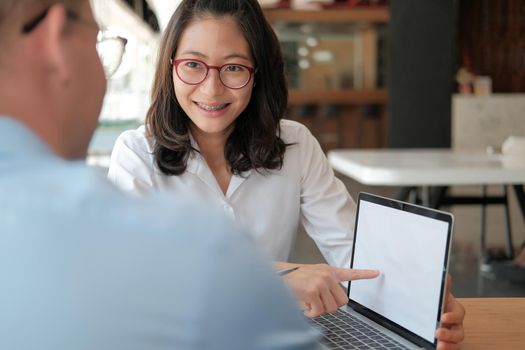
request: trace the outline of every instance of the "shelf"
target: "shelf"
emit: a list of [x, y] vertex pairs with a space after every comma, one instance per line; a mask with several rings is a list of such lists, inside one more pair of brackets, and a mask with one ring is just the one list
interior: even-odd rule
[[388, 7], [380, 7], [376, 8], [359, 8], [361, 9], [352, 8], [327, 9], [315, 11], [303, 10], [281, 9], [268, 9], [264, 10], [266, 18], [271, 22], [281, 21], [290, 22], [310, 22], [333, 23], [356, 22], [364, 22], [387, 23], [390, 19], [390, 13]]
[[366, 90], [362, 91], [354, 90], [319, 91], [307, 91], [289, 90], [289, 105], [308, 104], [316, 104], [329, 103], [346, 105], [344, 104], [370, 104], [368, 103], [384, 104], [388, 104], [388, 93], [386, 89], [380, 89], [376, 90]]

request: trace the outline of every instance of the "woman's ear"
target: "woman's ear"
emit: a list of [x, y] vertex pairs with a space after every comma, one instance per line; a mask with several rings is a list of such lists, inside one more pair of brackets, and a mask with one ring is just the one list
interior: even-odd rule
[[42, 61], [46, 69], [63, 83], [67, 81], [70, 75], [66, 52], [65, 33], [67, 22], [67, 18], [66, 11], [63, 5], [58, 3], [51, 6], [48, 11], [46, 16], [38, 26], [31, 34], [36, 40], [35, 51], [33, 52], [35, 60]]

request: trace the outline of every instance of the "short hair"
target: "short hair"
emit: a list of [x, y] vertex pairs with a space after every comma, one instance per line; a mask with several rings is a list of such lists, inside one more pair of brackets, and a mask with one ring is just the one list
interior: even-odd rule
[[24, 16], [23, 15], [24, 11], [22, 10], [26, 2], [25, 0], [19, 0], [21, 1], [13, 0], [0, 0], [0, 43], [3, 44], [5, 36], [5, 33], [19, 21], [23, 20]]
[[78, 8], [80, 4], [87, 0], [0, 0], [0, 44], [3, 43], [4, 34], [8, 31], [14, 29], [18, 30], [17, 26], [21, 26], [23, 22], [31, 19], [31, 17], [36, 15], [47, 8], [56, 3], [61, 3], [68, 7], [73, 9]]
[[287, 146], [280, 137], [280, 121], [287, 107], [288, 97], [286, 79], [284, 73], [284, 64], [280, 44], [271, 26], [266, 19], [257, 0], [183, 0], [173, 15], [162, 37], [152, 92], [152, 103], [146, 118], [147, 133], [155, 139], [154, 153], [155, 161], [160, 171], [167, 175], [180, 175], [185, 171], [190, 153], [196, 151], [191, 145], [189, 134], [189, 119], [177, 101], [173, 85], [173, 69], [169, 59], [174, 58], [182, 32], [195, 18], [216, 17], [231, 17], [236, 21], [250, 47], [255, 66], [254, 85], [251, 98], [246, 108], [235, 121], [235, 127], [225, 144], [225, 157], [229, 164], [233, 174], [239, 174], [250, 169], [263, 170], [281, 168]]

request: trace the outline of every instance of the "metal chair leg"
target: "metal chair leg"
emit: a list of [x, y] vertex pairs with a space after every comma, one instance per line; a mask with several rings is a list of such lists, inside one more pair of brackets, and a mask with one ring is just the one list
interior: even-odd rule
[[[483, 202], [482, 200], [481, 209], [481, 221], [480, 242], [480, 258], [483, 262], [487, 254], [486, 247], [486, 205], [484, 201]], [[482, 185], [481, 190], [482, 194], [481, 195], [483, 200], [486, 198], [487, 187], [486, 185]]]
[[411, 193], [415, 188], [416, 187], [402, 187], [399, 191], [399, 192], [396, 198], [399, 200], [404, 201], [408, 201], [409, 197], [410, 197]]
[[510, 260], [514, 258], [513, 244], [511, 228], [510, 214], [508, 197], [508, 193], [507, 186], [503, 184], [504, 199], [505, 203], [504, 204], [505, 219], [506, 227], [506, 240], [507, 246], [506, 248], [507, 252], [507, 256]]

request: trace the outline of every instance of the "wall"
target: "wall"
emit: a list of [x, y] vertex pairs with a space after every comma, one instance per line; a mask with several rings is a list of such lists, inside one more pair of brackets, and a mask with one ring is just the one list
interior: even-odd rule
[[453, 73], [455, 69], [455, 21], [456, 5], [454, 0], [390, 0], [391, 16], [389, 32], [390, 53], [388, 74], [389, 78], [390, 106], [388, 143], [390, 147], [399, 148], [430, 147], [449, 147], [451, 131], [451, 96], [453, 89]]

